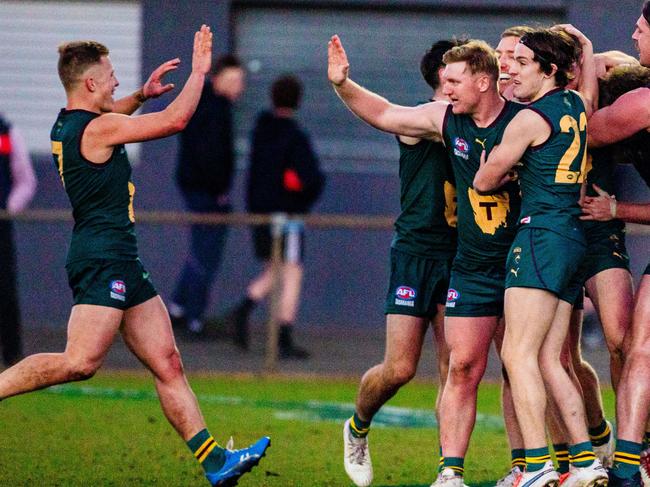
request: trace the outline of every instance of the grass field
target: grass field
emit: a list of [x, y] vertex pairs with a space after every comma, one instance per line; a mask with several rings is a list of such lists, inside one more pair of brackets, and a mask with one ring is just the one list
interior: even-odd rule
[[[149, 376], [133, 373], [101, 372], [92, 380], [10, 399], [0, 403], [0, 485], [78, 486], [102, 485], [123, 486], [151, 485], [172, 486], [206, 486], [201, 469], [161, 414]], [[259, 466], [239, 482], [243, 486], [351, 486], [342, 467], [341, 421], [350, 415], [357, 385], [356, 380], [191, 376], [190, 380], [197, 394], [212, 435], [223, 445], [232, 434], [237, 448], [246, 445], [263, 435], [272, 436], [272, 446]], [[371, 436], [371, 449], [375, 472], [374, 486], [425, 487], [434, 480], [438, 459], [437, 430], [431, 419], [436, 390], [431, 384], [414, 382], [402, 389], [376, 419]], [[499, 386], [491, 384], [481, 386], [479, 397], [479, 417], [466, 462], [466, 482], [470, 485], [490, 485], [509, 468], [509, 454], [500, 417]], [[415, 418], [416, 428], [396, 427], [406, 418]], [[609, 414], [612, 410], [612, 391], [606, 391], [605, 404]]]

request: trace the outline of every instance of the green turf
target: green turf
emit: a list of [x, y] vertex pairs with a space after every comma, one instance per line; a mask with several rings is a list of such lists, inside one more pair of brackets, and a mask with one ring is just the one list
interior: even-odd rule
[[[0, 485], [74, 486], [79, 485], [124, 485], [206, 486], [201, 469], [164, 418], [154, 395], [151, 380], [145, 375], [103, 372], [90, 381], [9, 399], [0, 404]], [[272, 436], [272, 447], [259, 466], [241, 480], [241, 486], [350, 486], [342, 466], [341, 418], [351, 413], [357, 383], [353, 380], [228, 378], [199, 376], [189, 378], [200, 400], [205, 417], [212, 434], [223, 445], [232, 434], [238, 448], [264, 435]], [[437, 430], [423, 423], [418, 428], [374, 427], [371, 436], [371, 448], [375, 470], [375, 486], [428, 486], [434, 478], [438, 459]], [[509, 455], [502, 426], [496, 418], [500, 413], [498, 385], [482, 385], [479, 397], [479, 411], [482, 415], [474, 434], [466, 462], [466, 484], [489, 485], [508, 469]], [[389, 404], [399, 409], [386, 408], [386, 420], [417, 413], [425, 416], [435, 402], [436, 389], [432, 384], [414, 382], [403, 388]], [[611, 391], [606, 391], [606, 410], [612, 412]]]

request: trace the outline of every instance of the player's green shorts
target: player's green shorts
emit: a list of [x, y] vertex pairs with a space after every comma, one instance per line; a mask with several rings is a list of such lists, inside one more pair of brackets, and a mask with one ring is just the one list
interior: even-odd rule
[[569, 238], [550, 230], [524, 226], [519, 229], [511, 247], [506, 265], [506, 288], [517, 287], [544, 289], [556, 294], [560, 299], [573, 304], [582, 290], [582, 283], [578, 271], [586, 251], [585, 243]]
[[502, 316], [503, 312], [505, 273], [504, 263], [492, 264], [480, 264], [467, 262], [457, 256], [452, 265], [450, 284], [447, 296], [445, 312], [445, 316], [464, 317]]
[[71, 263], [66, 266], [69, 284], [73, 292], [74, 304], [88, 304], [106, 306], [125, 310], [142, 303], [158, 295], [149, 277], [149, 273], [145, 270], [140, 260], [115, 260], [91, 259]]
[[587, 247], [584, 259], [580, 267], [579, 274], [584, 283], [592, 277], [605, 270], [618, 268], [630, 271], [629, 262], [629, 255], [626, 248], [625, 241], [625, 234], [624, 230], [615, 230], [593, 237], [587, 235]]
[[449, 283], [451, 260], [429, 259], [413, 255], [391, 248], [390, 260], [391, 264], [389, 285], [385, 303], [385, 314], [396, 314], [420, 317], [432, 317], [437, 314], [437, 304], [444, 305]]

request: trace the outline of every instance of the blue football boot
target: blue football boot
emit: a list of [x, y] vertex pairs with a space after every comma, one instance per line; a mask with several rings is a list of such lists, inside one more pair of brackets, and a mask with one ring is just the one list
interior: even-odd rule
[[225, 463], [218, 472], [206, 473], [206, 477], [212, 486], [227, 487], [236, 486], [240, 477], [256, 466], [264, 455], [266, 450], [270, 445], [270, 438], [265, 436], [249, 447], [237, 450], [225, 449]]

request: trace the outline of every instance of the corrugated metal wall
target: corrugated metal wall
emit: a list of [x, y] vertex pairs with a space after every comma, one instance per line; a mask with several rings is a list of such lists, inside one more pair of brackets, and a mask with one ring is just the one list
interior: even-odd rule
[[96, 2], [68, 1], [4, 1], [0, 1], [0, 110], [24, 133], [31, 152], [50, 153], [49, 131], [59, 109], [65, 105], [65, 94], [58, 78], [56, 67], [58, 58], [57, 46], [64, 41], [84, 39], [96, 40], [107, 45], [120, 83], [116, 97], [131, 93], [140, 83], [141, 47], [141, 7], [139, 2], [110, 1]]

